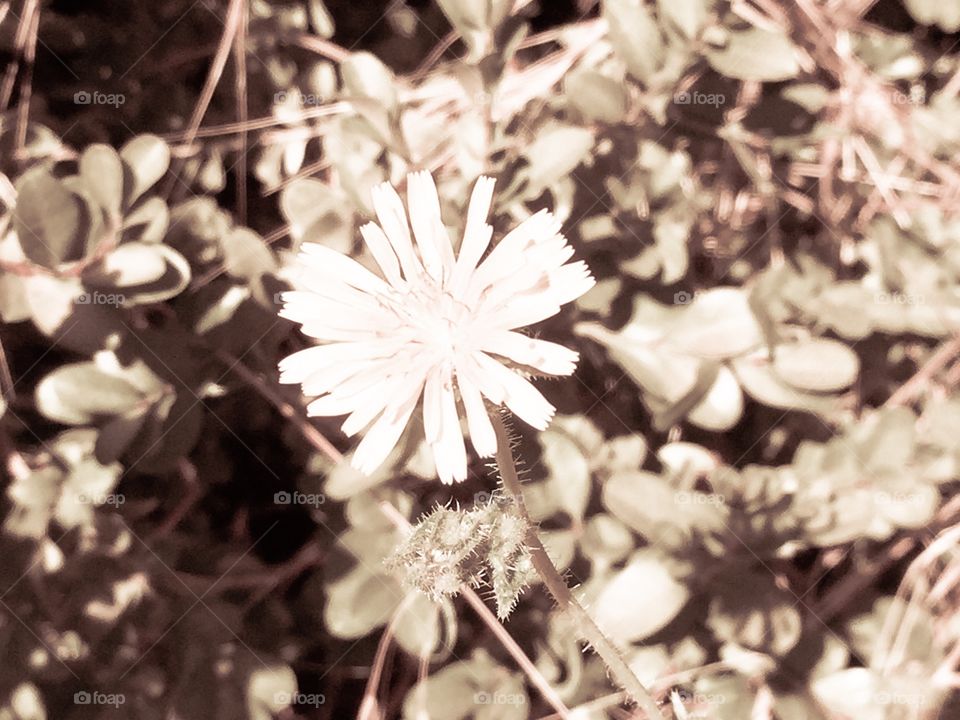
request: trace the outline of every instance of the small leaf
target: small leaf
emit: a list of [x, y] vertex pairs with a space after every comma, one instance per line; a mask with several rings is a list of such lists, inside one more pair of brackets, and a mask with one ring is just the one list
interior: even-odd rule
[[266, 273], [274, 272], [277, 268], [277, 262], [269, 248], [265, 243], [262, 237], [252, 230], [242, 227], [232, 229], [221, 241], [224, 259], [224, 265], [227, 272], [234, 277], [253, 280]]
[[91, 361], [62, 366], [45, 376], [38, 385], [35, 392], [37, 407], [44, 416], [62, 423], [80, 425], [91, 423], [102, 417], [121, 415], [131, 411], [143, 398], [141, 392], [124, 378], [106, 373]]
[[333, 18], [326, 6], [324, 0], [309, 0], [308, 4], [308, 8], [311, 25], [316, 33], [320, 36], [326, 39], [332, 38], [335, 32], [335, 27]]
[[630, 74], [645, 84], [649, 84], [654, 74], [663, 64], [664, 49], [659, 27], [650, 12], [644, 0], [604, 0], [602, 9], [603, 15], [608, 24], [610, 41], [617, 53], [624, 61]]
[[733, 362], [733, 368], [737, 378], [746, 393], [756, 400], [769, 406], [789, 410], [804, 410], [826, 417], [833, 415], [839, 410], [839, 404], [835, 397], [804, 392], [784, 382], [778, 374], [774, 373], [771, 364], [766, 357], [759, 355], [752, 355], [736, 358]]
[[350, 100], [353, 96], [374, 101], [390, 113], [396, 108], [398, 100], [395, 78], [390, 69], [374, 55], [368, 52], [354, 52], [340, 66], [345, 93]]
[[800, 66], [797, 58], [798, 50], [786, 34], [754, 27], [746, 30], [729, 32], [725, 46], [721, 49], [707, 48], [706, 57], [713, 68], [727, 77], [739, 80], [775, 82], [791, 79], [799, 74]]
[[428, 656], [436, 651], [441, 641], [440, 608], [439, 604], [432, 601], [425, 595], [415, 592], [407, 601], [406, 605], [398, 616], [396, 624], [396, 638], [399, 645], [412, 655], [416, 657]]
[[838, 392], [852, 385], [859, 375], [860, 365], [859, 357], [846, 345], [835, 340], [824, 338], [811, 338], [806, 340], [778, 345], [775, 350], [772, 369], [781, 380], [801, 390], [812, 392]]
[[262, 665], [252, 671], [247, 681], [246, 694], [247, 709], [250, 720], [271, 720], [290, 707], [298, 691], [298, 685], [296, 675], [290, 667], [285, 665], [267, 667]]
[[544, 189], [570, 174], [577, 166], [587, 158], [595, 142], [593, 133], [586, 129], [569, 125], [555, 124], [542, 130], [524, 152], [524, 156], [529, 163], [526, 173], [529, 185], [525, 193], [529, 197], [539, 195]]
[[666, 326], [666, 344], [673, 349], [693, 356], [714, 359], [727, 359], [744, 353], [759, 346], [762, 340], [762, 334], [758, 323], [750, 307], [748, 294], [740, 288], [726, 287], [717, 287], [697, 294]]
[[120, 151], [120, 156], [127, 168], [131, 174], [126, 184], [125, 207], [129, 207], [158, 181], [166, 172], [169, 167], [170, 159], [170, 150], [168, 145], [159, 137], [152, 135], [140, 135], [127, 142]]
[[904, 0], [907, 9], [917, 22], [924, 25], [936, 25], [946, 33], [956, 33], [960, 28], [960, 4], [953, 2], [945, 2], [941, 0]]
[[85, 243], [83, 228], [85, 221], [81, 200], [43, 167], [36, 167], [23, 175], [16, 184], [17, 202], [14, 212], [14, 225], [24, 254], [31, 260], [46, 267], [56, 268], [60, 263], [80, 259]]
[[695, 39], [704, 25], [714, 4], [714, 0], [658, 0], [657, 5], [661, 18], [672, 24], [688, 39]]
[[583, 451], [573, 438], [562, 432], [549, 428], [538, 436], [543, 449], [542, 462], [548, 468], [551, 493], [556, 497], [560, 507], [572, 517], [578, 520], [582, 518], [589, 500], [591, 488], [591, 475], [589, 462]]
[[604, 513], [598, 513], [591, 516], [585, 526], [580, 542], [580, 548], [584, 555], [594, 562], [603, 562], [609, 564], [618, 562], [625, 558], [634, 548], [634, 539], [628, 527], [611, 515]]
[[467, 43], [470, 49], [468, 61], [477, 62], [489, 50], [488, 45], [493, 33], [507, 16], [512, 4], [509, 0], [438, 0], [438, 4], [450, 22], [457, 30]]
[[689, 590], [669, 573], [664, 563], [654, 551], [643, 549], [636, 552], [621, 572], [617, 573], [603, 588], [590, 608], [597, 623], [607, 635], [624, 643], [634, 642], [648, 637], [661, 630], [678, 614], [689, 598]]
[[400, 585], [387, 573], [375, 573], [366, 566], [361, 564], [354, 568], [350, 573], [327, 586], [327, 602], [323, 613], [325, 628], [335, 637], [347, 640], [355, 640], [366, 635], [387, 622], [403, 595]]
[[625, 116], [627, 104], [626, 94], [623, 84], [594, 70], [585, 69], [568, 74], [564, 81], [564, 90], [570, 102], [585, 118], [612, 124], [620, 122]]
[[191, 276], [190, 266], [181, 254], [169, 246], [157, 243], [128, 242], [111, 251], [98, 263], [87, 268], [83, 276], [84, 283], [88, 288], [119, 296], [119, 304], [131, 305], [156, 303], [178, 295], [188, 286]]
[[80, 174], [89, 193], [110, 216], [119, 218], [124, 196], [124, 169], [122, 160], [112, 147], [102, 144], [95, 144], [87, 147], [80, 158], [79, 165]]

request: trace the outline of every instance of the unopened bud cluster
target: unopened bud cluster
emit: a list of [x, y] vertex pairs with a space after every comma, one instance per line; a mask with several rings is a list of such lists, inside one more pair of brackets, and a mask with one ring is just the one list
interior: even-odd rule
[[423, 517], [409, 537], [399, 546], [387, 563], [392, 569], [399, 572], [407, 585], [424, 593], [436, 601], [456, 594], [463, 585], [478, 587], [486, 583], [492, 590], [500, 619], [509, 615], [521, 593], [534, 575], [530, 552], [524, 540], [530, 525], [514, 511], [513, 504], [498, 497], [467, 510], [439, 507]]

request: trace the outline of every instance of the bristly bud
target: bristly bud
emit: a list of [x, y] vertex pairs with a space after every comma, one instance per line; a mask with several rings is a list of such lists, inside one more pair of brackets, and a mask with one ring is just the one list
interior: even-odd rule
[[532, 560], [525, 540], [529, 524], [515, 512], [511, 502], [495, 498], [468, 510], [458, 510], [440, 506], [422, 518], [413, 531], [399, 546], [387, 562], [388, 566], [399, 573], [407, 586], [419, 590], [436, 601], [444, 597], [455, 595], [464, 584], [477, 587], [486, 582], [491, 586], [499, 618], [504, 619], [509, 615], [524, 588], [533, 576]]

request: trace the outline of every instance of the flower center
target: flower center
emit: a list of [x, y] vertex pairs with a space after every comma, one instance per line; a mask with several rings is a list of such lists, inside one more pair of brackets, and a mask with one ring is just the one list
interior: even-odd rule
[[432, 283], [425, 283], [417, 287], [410, 287], [407, 292], [392, 298], [391, 308], [407, 327], [413, 343], [417, 343], [445, 358], [451, 358], [470, 344], [471, 311], [469, 307], [458, 300], [442, 288]]

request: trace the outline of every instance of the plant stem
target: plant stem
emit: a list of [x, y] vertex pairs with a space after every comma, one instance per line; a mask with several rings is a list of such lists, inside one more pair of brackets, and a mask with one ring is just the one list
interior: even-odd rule
[[664, 720], [654, 699], [630, 668], [619, 651], [596, 624], [575, 597], [547, 553], [531, 520], [524, 503], [521, 484], [517, 472], [511, 448], [511, 440], [502, 418], [498, 412], [492, 412], [491, 417], [497, 437], [496, 461], [505, 490], [515, 503], [518, 511], [529, 524], [526, 540], [535, 570], [561, 611], [571, 619], [578, 634], [583, 641], [590, 645], [606, 666], [611, 677], [644, 712], [649, 720]]

